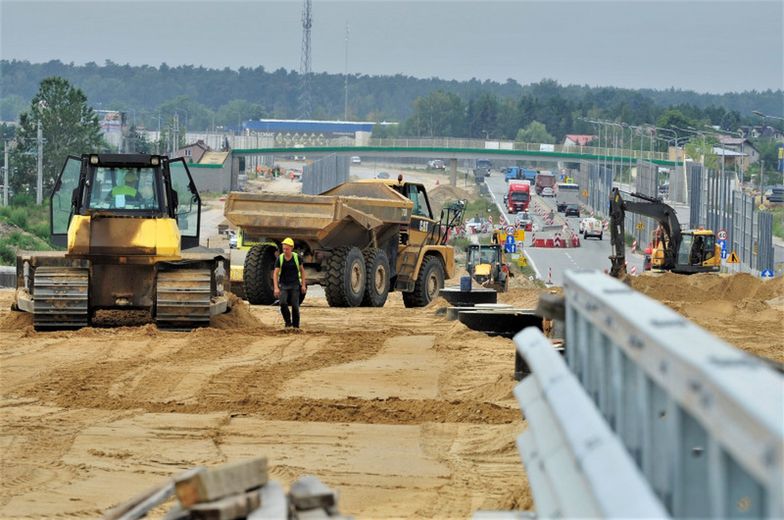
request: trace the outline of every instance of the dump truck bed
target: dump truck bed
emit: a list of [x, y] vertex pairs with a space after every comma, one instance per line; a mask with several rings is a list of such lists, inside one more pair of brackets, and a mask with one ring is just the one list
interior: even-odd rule
[[299, 240], [321, 242], [329, 241], [330, 236], [349, 226], [378, 231], [386, 226], [409, 223], [413, 203], [384, 183], [346, 183], [322, 195], [255, 193], [233, 192], [229, 194], [224, 213], [229, 222], [243, 229], [246, 234], [274, 239], [289, 236]]

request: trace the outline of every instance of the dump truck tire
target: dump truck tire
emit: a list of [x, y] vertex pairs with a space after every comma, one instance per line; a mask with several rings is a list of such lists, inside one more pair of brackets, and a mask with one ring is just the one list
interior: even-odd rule
[[389, 280], [390, 268], [388, 259], [386, 253], [380, 249], [371, 248], [364, 251], [364, 256], [366, 268], [366, 286], [362, 306], [377, 307], [383, 307], [387, 299], [388, 295], [390, 282]]
[[348, 246], [335, 249], [326, 261], [326, 274], [325, 293], [328, 303], [332, 307], [358, 307], [362, 302], [365, 294], [366, 280], [367, 276], [364, 257], [361, 250], [357, 247]]
[[405, 307], [409, 308], [414, 307], [423, 307], [429, 304], [438, 295], [439, 291], [443, 288], [445, 275], [443, 266], [440, 259], [436, 256], [430, 255], [425, 258], [420, 268], [419, 274], [416, 280], [414, 290], [408, 293], [404, 292], [403, 297]]
[[268, 244], [254, 245], [247, 254], [244, 265], [243, 277], [245, 296], [249, 303], [257, 305], [270, 305], [275, 301], [272, 277], [274, 269], [276, 246]]

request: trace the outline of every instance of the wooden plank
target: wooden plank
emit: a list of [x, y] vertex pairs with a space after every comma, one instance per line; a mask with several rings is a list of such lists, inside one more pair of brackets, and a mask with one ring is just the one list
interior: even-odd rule
[[320, 481], [317, 477], [308, 475], [300, 478], [291, 485], [290, 492], [291, 505], [297, 510], [306, 510], [320, 508], [327, 508], [336, 506], [337, 502], [337, 497], [335, 492]]
[[267, 459], [263, 457], [226, 464], [210, 469], [205, 469], [187, 478], [177, 479], [175, 483], [175, 493], [183, 507], [187, 508], [198, 503], [212, 501], [262, 486], [267, 483], [268, 478], [267, 465]]
[[254, 490], [249, 492], [228, 496], [215, 501], [199, 503], [190, 508], [191, 518], [198, 520], [234, 520], [240, 518], [245, 518], [252, 511], [260, 507], [261, 503], [261, 499], [260, 490]]

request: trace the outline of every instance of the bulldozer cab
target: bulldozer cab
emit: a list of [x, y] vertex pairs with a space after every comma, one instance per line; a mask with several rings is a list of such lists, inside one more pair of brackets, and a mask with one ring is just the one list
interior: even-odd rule
[[55, 183], [50, 202], [50, 219], [52, 242], [62, 247], [66, 247], [69, 226], [74, 216], [144, 218], [152, 219], [169, 218], [175, 219], [180, 232], [180, 248], [185, 249], [198, 246], [201, 208], [201, 200], [184, 159], [170, 159], [164, 156], [135, 154], [85, 154], [80, 157], [69, 156]]

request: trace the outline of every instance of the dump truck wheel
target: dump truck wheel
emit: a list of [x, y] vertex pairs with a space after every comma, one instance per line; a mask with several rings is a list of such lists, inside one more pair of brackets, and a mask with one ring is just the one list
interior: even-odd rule
[[419, 274], [416, 281], [414, 291], [403, 294], [403, 298], [405, 307], [424, 307], [437, 297], [439, 291], [443, 288], [445, 275], [441, 260], [436, 256], [431, 255], [426, 257], [421, 266]]
[[249, 303], [259, 305], [270, 305], [275, 301], [272, 277], [274, 270], [276, 246], [268, 244], [253, 246], [248, 252], [244, 264], [243, 277], [245, 296]]
[[389, 278], [390, 271], [389, 262], [386, 254], [383, 250], [371, 248], [364, 251], [364, 255], [366, 270], [366, 286], [362, 306], [379, 307], [383, 307], [387, 299], [390, 285]]
[[325, 293], [328, 303], [332, 307], [356, 307], [361, 304], [364, 296], [367, 276], [364, 258], [360, 248], [347, 246], [334, 250], [326, 262], [326, 276]]

